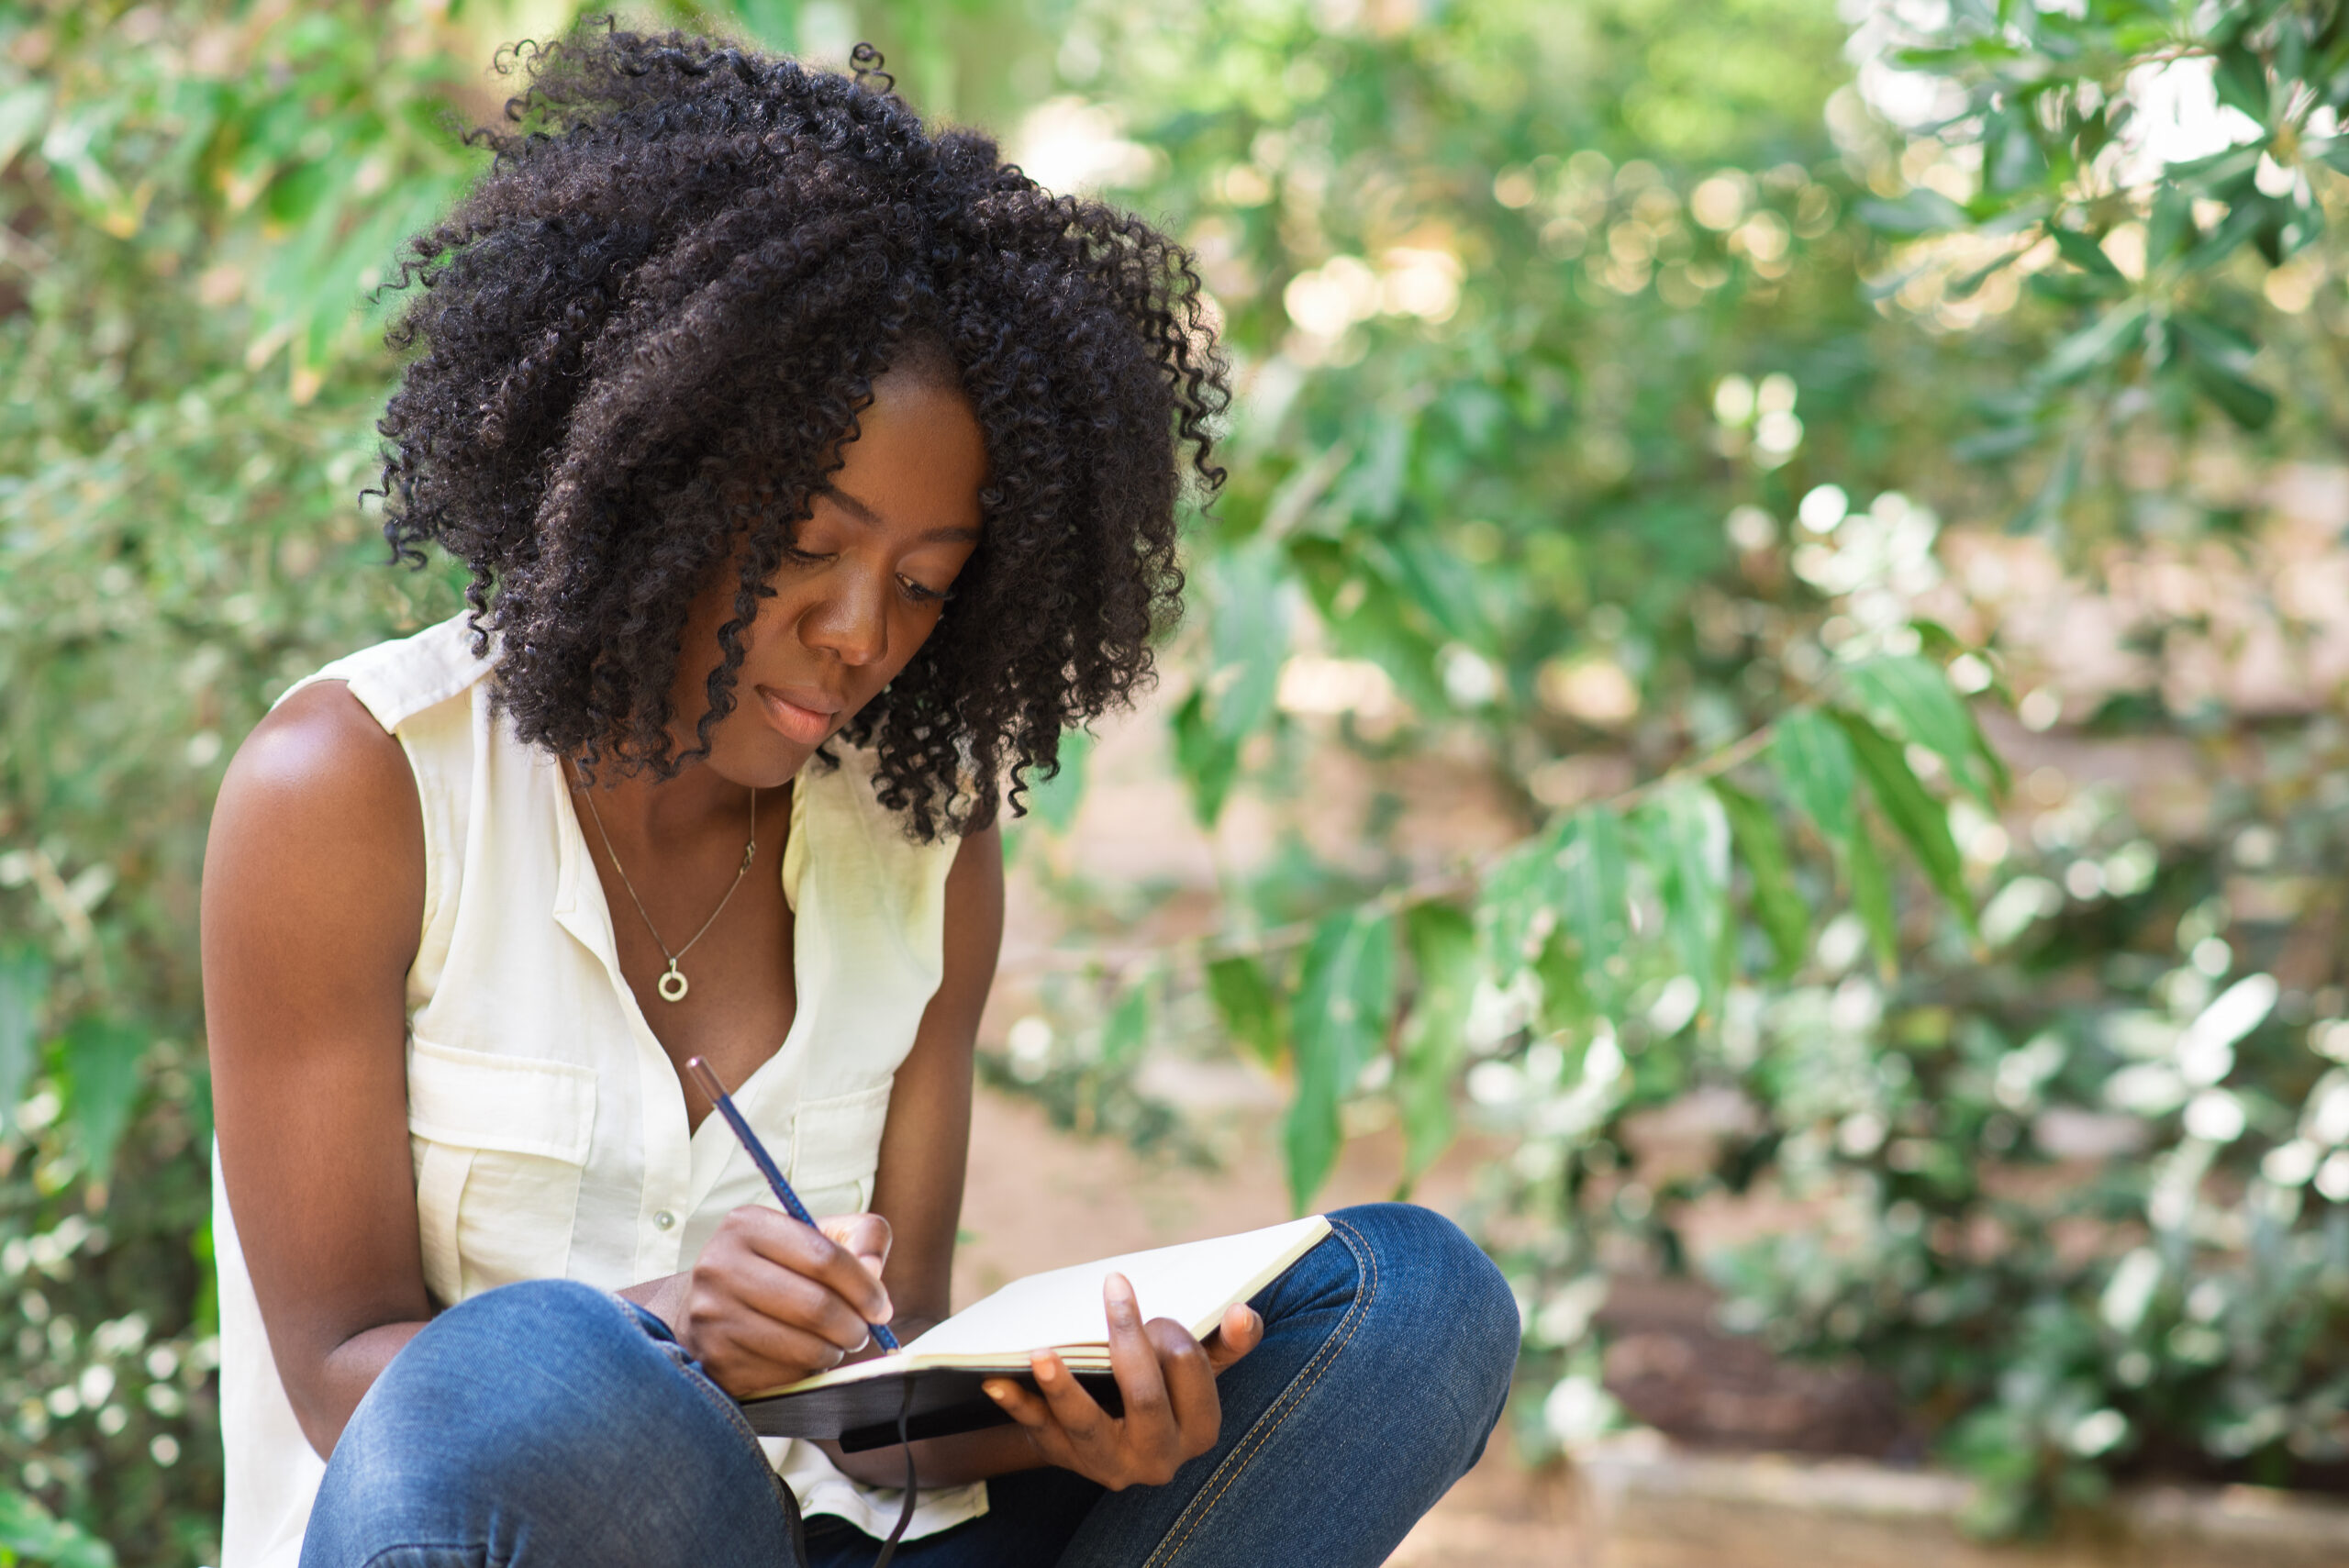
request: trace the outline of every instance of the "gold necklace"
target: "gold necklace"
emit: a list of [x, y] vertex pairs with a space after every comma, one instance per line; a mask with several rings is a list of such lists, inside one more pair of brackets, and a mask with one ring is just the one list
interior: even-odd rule
[[757, 788], [751, 788], [750, 810], [751, 834], [734, 881], [694, 937], [674, 952], [667, 948], [618, 858], [595, 801], [593, 788], [582, 790], [605, 847], [618, 874], [654, 940], [668, 961], [668, 967], [656, 982], [656, 990], [663, 1000], [674, 1004], [685, 998], [690, 984], [678, 967], [680, 959], [707, 932], [742, 882], [755, 857], [757, 847], [755, 835]]

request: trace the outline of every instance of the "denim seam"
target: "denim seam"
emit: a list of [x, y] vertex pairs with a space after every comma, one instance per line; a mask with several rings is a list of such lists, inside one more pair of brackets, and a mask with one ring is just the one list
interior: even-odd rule
[[787, 1488], [781, 1476], [769, 1461], [757, 1434], [738, 1404], [712, 1381], [680, 1343], [673, 1339], [663, 1340], [650, 1333], [630, 1309], [631, 1305], [617, 1296], [608, 1296], [617, 1310], [661, 1351], [694, 1389], [710, 1402], [757, 1455], [759, 1463], [780, 1493]]
[[468, 1554], [486, 1567], [491, 1560], [488, 1543], [476, 1541], [413, 1540], [387, 1544], [378, 1549], [363, 1560], [361, 1568], [375, 1568], [401, 1553], [446, 1551]]
[[1345, 1324], [1328, 1340], [1257, 1423], [1237, 1444], [1144, 1563], [1143, 1568], [1157, 1568], [1172, 1560], [1205, 1523], [1221, 1499], [1316, 1386], [1352, 1340], [1376, 1295], [1379, 1284], [1375, 1252], [1349, 1224], [1332, 1219], [1331, 1229], [1356, 1255], [1359, 1283]]

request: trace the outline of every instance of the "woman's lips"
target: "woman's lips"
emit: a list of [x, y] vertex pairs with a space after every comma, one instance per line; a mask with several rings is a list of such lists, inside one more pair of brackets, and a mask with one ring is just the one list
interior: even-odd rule
[[763, 685], [754, 688], [771, 726], [791, 741], [808, 747], [818, 746], [831, 735], [840, 708], [838, 704], [816, 693], [800, 693], [789, 695], [774, 688]]

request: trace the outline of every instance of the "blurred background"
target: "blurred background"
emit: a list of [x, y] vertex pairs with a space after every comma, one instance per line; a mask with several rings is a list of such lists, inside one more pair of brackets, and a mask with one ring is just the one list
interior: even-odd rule
[[[2349, 475], [2343, 213], [2349, 30], [2330, 4], [2143, 0], [743, 0], [644, 13], [836, 65], [866, 39], [926, 116], [988, 128], [1037, 181], [1137, 206], [1192, 246], [1236, 363], [1226, 494], [1189, 526], [1190, 608], [1144, 706], [1071, 742], [1012, 831], [1013, 925], [988, 1024], [963, 1295], [1048, 1262], [1353, 1197], [1418, 1192], [1467, 1222], [1516, 1284], [1528, 1333], [1505, 1462], [1537, 1467], [1646, 1429], [1687, 1446], [1841, 1453], [1969, 1478], [1968, 1529], [2014, 1536], [2142, 1478], [2349, 1487]], [[227, 757], [278, 691], [330, 657], [452, 613], [455, 576], [390, 570], [371, 509], [387, 261], [481, 166], [459, 137], [513, 91], [499, 48], [570, 25], [569, 0], [4, 0], [0, 52], [0, 1562], [215, 1562], [220, 1484], [195, 896], [207, 810]]]

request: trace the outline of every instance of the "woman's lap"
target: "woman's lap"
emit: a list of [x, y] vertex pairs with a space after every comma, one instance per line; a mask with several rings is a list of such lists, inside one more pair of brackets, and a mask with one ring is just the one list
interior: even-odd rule
[[792, 1519], [780, 1485], [739, 1410], [668, 1341], [650, 1334], [629, 1304], [579, 1284], [545, 1279], [492, 1290], [441, 1315], [395, 1358], [351, 1417], [328, 1464], [303, 1546], [302, 1568], [451, 1568], [476, 1564], [691, 1563], [769, 1568], [790, 1561]]
[[[1218, 1379], [1224, 1407], [1222, 1440], [1165, 1485], [1111, 1494], [1065, 1471], [1034, 1471], [991, 1481], [987, 1516], [899, 1548], [906, 1568], [995, 1568], [1263, 1564], [1298, 1568], [1377, 1563], [1480, 1453], [1506, 1392], [1519, 1332], [1515, 1307], [1497, 1272], [1446, 1219], [1407, 1205], [1373, 1205], [1331, 1215], [1334, 1234], [1253, 1302], [1267, 1324], [1264, 1342]], [[305, 1568], [377, 1562], [406, 1568], [490, 1562], [787, 1562], [788, 1509], [738, 1417], [714, 1404], [715, 1389], [607, 1298], [579, 1286], [542, 1282], [517, 1288], [549, 1299], [515, 1302], [516, 1327], [481, 1335], [493, 1355], [514, 1350], [528, 1367], [533, 1313], [583, 1314], [582, 1295], [601, 1304], [612, 1332], [590, 1329], [614, 1380], [588, 1387], [547, 1367], [465, 1383], [459, 1346], [394, 1381], [431, 1329], [393, 1362], [383, 1413], [373, 1392], [351, 1424], [362, 1445], [349, 1462], [339, 1448], [306, 1552]], [[419, 1544], [417, 1513], [450, 1514], [431, 1501], [435, 1488], [450, 1487], [475, 1524], [471, 1555], [387, 1556], [361, 1550], [366, 1542]], [[806, 1543], [810, 1568], [864, 1568], [878, 1543], [836, 1518], [809, 1519]], [[581, 1420], [601, 1399], [631, 1410], [626, 1441], [610, 1442], [608, 1418], [593, 1423], [551, 1463], [541, 1449], [560, 1422]], [[451, 1456], [417, 1470], [413, 1449], [467, 1450], [532, 1438], [528, 1457], [478, 1466]], [[551, 1507], [565, 1517], [536, 1540], [524, 1519]], [[579, 1557], [573, 1538], [598, 1539], [599, 1551]], [[540, 1478], [550, 1467], [572, 1473], [551, 1485]]]

